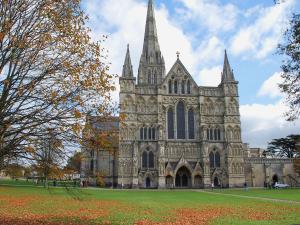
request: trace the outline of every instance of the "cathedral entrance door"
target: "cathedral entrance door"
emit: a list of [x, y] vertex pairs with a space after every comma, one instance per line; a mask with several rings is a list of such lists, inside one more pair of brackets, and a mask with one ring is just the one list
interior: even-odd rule
[[189, 188], [191, 184], [191, 175], [189, 171], [186, 167], [181, 167], [177, 172], [175, 182], [176, 187], [179, 188]]
[[150, 188], [151, 186], [151, 181], [149, 177], [147, 177], [146, 180], [146, 188]]
[[219, 185], [219, 180], [216, 176], [214, 179], [214, 187], [218, 187]]

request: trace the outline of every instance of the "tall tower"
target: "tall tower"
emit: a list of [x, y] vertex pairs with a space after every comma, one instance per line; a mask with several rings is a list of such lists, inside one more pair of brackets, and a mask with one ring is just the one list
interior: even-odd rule
[[161, 53], [158, 38], [155, 19], [153, 1], [149, 0], [148, 5], [146, 24], [144, 37], [144, 41], [143, 50], [140, 60], [138, 74], [138, 84], [147, 85], [151, 85], [155, 86], [161, 83], [165, 75], [165, 64], [164, 59]]
[[228, 187], [241, 187], [245, 181], [244, 171], [244, 167], [243, 146], [241, 138], [241, 125], [239, 109], [238, 83], [235, 79], [233, 71], [230, 66], [226, 50], [225, 49], [224, 64], [223, 69], [221, 86], [223, 90], [224, 94], [225, 110], [224, 118], [225, 136], [225, 149], [227, 156], [225, 160], [227, 165], [228, 171]]
[[136, 80], [133, 73], [129, 48], [129, 44], [127, 47], [126, 55], [123, 67], [122, 76], [119, 80], [120, 86], [120, 113], [124, 116], [124, 120], [120, 121], [119, 147], [118, 166], [118, 185], [121, 187], [131, 187], [132, 183], [132, 174], [133, 172], [132, 167], [133, 161], [132, 157], [133, 147], [133, 143], [135, 139], [135, 125], [136, 119], [135, 96], [135, 86]]

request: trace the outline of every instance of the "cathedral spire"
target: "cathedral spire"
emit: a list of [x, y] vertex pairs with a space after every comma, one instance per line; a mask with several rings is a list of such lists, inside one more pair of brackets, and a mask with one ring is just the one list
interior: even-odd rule
[[227, 55], [227, 51], [225, 50], [224, 64], [223, 69], [222, 78], [222, 82], [226, 82], [235, 81], [234, 75], [229, 63], [228, 57]]
[[148, 2], [146, 22], [145, 30], [144, 39], [143, 49], [140, 61], [138, 79], [139, 83], [142, 84], [156, 85], [161, 83], [162, 80], [165, 75], [165, 64], [161, 53], [159, 44], [158, 39], [156, 24], [153, 0], [149, 0]]
[[133, 73], [131, 59], [130, 55], [129, 44], [127, 46], [127, 50], [125, 60], [123, 67], [122, 77], [128, 77], [132, 78], [133, 77]]
[[157, 32], [156, 23], [154, 11], [153, 1], [151, 0], [149, 0], [148, 4], [147, 15], [145, 31], [144, 39], [143, 52], [143, 56], [148, 60], [150, 60], [151, 57], [154, 57], [155, 53], [158, 52], [160, 53], [160, 45], [159, 47]]

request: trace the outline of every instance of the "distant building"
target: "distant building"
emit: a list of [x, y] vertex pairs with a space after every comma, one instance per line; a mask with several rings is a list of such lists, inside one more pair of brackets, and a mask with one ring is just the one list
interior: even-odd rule
[[[96, 176], [102, 176], [107, 187], [117, 186], [118, 166], [118, 161], [119, 133], [119, 119], [114, 117], [115, 118], [103, 118], [88, 116], [83, 134], [85, 142], [82, 148], [83, 158], [81, 165], [81, 179], [86, 180], [92, 185], [96, 185]], [[94, 146], [102, 146], [98, 148], [94, 148]], [[94, 143], [98, 141], [100, 143]]]
[[120, 80], [120, 112], [125, 115], [125, 121], [121, 124], [109, 125], [116, 122], [102, 122], [93, 117], [88, 118], [87, 124], [98, 127], [100, 131], [108, 127], [119, 128], [118, 154], [113, 156], [101, 151], [96, 153], [92, 151], [87, 151], [87, 158], [83, 164], [84, 169], [90, 169], [90, 171], [105, 171], [107, 182], [116, 184], [120, 187], [133, 188], [201, 188], [210, 187], [213, 182], [215, 186], [226, 187], [242, 187], [246, 181], [251, 186], [259, 186], [277, 181], [288, 183], [298, 184], [299, 176], [294, 173], [291, 159], [269, 159], [265, 157], [263, 149], [251, 149], [241, 141], [241, 125], [239, 107], [238, 82], [235, 78], [228, 59], [227, 53], [225, 51], [223, 70], [221, 77], [221, 83], [216, 87], [208, 87], [198, 86], [181, 61], [178, 52], [177, 59], [170, 71], [166, 73], [164, 59], [160, 50], [154, 12], [153, 1], [149, 0], [143, 48], [138, 70], [137, 79], [134, 75], [128, 45], [122, 76]]

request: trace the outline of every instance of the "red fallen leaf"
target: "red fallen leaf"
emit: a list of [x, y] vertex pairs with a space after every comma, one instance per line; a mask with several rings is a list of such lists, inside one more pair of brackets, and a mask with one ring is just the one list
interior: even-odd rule
[[3, 32], [0, 32], [0, 41], [3, 41], [4, 37], [5, 36]]

